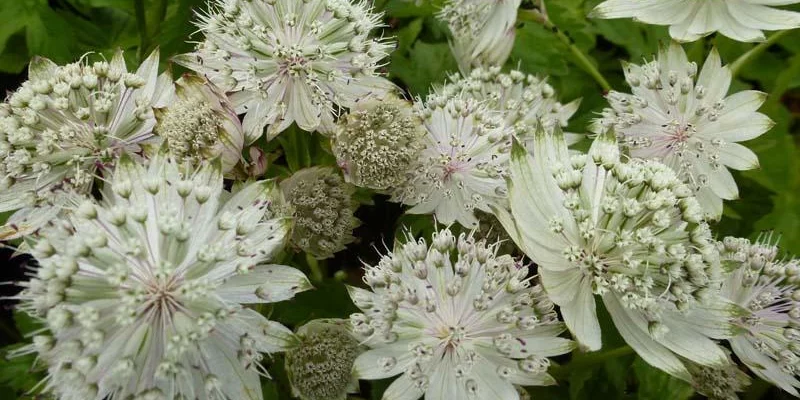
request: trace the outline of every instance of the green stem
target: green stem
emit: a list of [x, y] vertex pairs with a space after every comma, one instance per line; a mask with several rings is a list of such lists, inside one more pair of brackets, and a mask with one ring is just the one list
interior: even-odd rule
[[310, 278], [313, 283], [318, 284], [322, 284], [324, 277], [324, 275], [317, 259], [316, 259], [311, 255], [305, 252], [306, 261], [309, 266], [310, 272]]
[[547, 16], [536, 10], [519, 10], [518, 15], [518, 20], [538, 23], [554, 33], [559, 40], [568, 47], [574, 58], [575, 63], [595, 80], [601, 86], [604, 91], [608, 91], [613, 90], [611, 86], [597, 68], [581, 50], [575, 45], [574, 41], [549, 20]]
[[134, 5], [137, 24], [138, 29], [140, 38], [140, 45], [138, 51], [138, 55], [140, 62], [144, 59], [148, 46], [148, 39], [147, 24], [144, 4], [144, 0], [134, 0]]
[[604, 363], [607, 360], [624, 356], [629, 355], [634, 353], [633, 349], [629, 346], [626, 345], [621, 347], [610, 350], [591, 353], [574, 357], [569, 364], [565, 365], [551, 367], [549, 373], [554, 377], [563, 379], [568, 377], [573, 370], [585, 368]]
[[745, 53], [743, 54], [730, 65], [731, 76], [735, 78], [744, 66], [762, 53], [781, 38], [790, 32], [789, 30], [785, 30], [777, 32], [769, 37], [766, 41], [760, 43]]

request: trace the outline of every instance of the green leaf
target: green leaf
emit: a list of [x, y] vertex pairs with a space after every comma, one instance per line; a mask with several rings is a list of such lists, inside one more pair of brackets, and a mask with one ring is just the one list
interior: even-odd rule
[[292, 300], [274, 304], [273, 314], [269, 318], [290, 326], [297, 326], [310, 320], [321, 318], [349, 318], [350, 314], [360, 312], [352, 303], [344, 284], [334, 281], [328, 281], [311, 290], [300, 293]]
[[685, 400], [690, 398], [693, 394], [693, 389], [686, 383], [663, 372], [651, 366], [642, 360], [637, 358], [633, 365], [633, 370], [638, 382], [637, 399], [642, 400]]
[[415, 95], [423, 95], [428, 92], [432, 83], [442, 83], [449, 74], [458, 72], [458, 67], [447, 43], [429, 43], [417, 40], [406, 54], [398, 52], [393, 52], [389, 69], [389, 76], [398, 78], [406, 84], [410, 92]]

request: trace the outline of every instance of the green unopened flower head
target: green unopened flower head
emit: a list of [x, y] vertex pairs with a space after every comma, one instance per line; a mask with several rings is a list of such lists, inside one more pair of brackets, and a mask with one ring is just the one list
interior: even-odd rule
[[293, 349], [286, 352], [286, 370], [292, 386], [293, 395], [303, 400], [344, 400], [347, 394], [357, 388], [357, 379], [354, 379], [351, 371], [354, 361], [361, 351], [358, 341], [348, 329], [349, 325], [347, 320], [325, 319], [311, 321], [298, 329], [297, 334], [300, 343]]
[[361, 102], [342, 120], [332, 143], [334, 152], [348, 182], [360, 186], [378, 190], [383, 190], [398, 186], [406, 179], [407, 173], [416, 157], [423, 147], [421, 139], [425, 132], [422, 122], [415, 114], [410, 103], [396, 97], [388, 97], [384, 99], [371, 98]]
[[201, 161], [221, 157], [224, 172], [228, 172], [240, 161], [244, 140], [244, 133], [241, 123], [224, 93], [213, 84], [204, 78], [187, 74], [175, 83], [175, 94], [167, 107], [156, 109], [155, 114], [157, 121], [156, 132], [163, 138], [170, 152], [178, 161], [195, 165]]
[[281, 183], [281, 188], [288, 203], [292, 206], [295, 220], [291, 243], [296, 247], [318, 258], [328, 258], [354, 240], [352, 231], [360, 223], [353, 215], [358, 204], [352, 198], [354, 187], [344, 181], [342, 177], [331, 167], [314, 167], [300, 170]]
[[712, 400], [738, 400], [737, 392], [742, 392], [750, 385], [751, 381], [747, 374], [740, 370], [736, 364], [731, 362], [720, 367], [710, 367], [693, 364], [689, 364], [688, 367], [692, 375], [692, 380], [691, 384], [696, 392]]

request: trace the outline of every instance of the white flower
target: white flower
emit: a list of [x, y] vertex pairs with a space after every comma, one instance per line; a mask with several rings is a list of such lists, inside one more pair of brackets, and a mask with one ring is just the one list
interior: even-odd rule
[[648, 363], [686, 381], [690, 381], [690, 375], [679, 356], [702, 365], [721, 365], [727, 361], [725, 354], [709, 337], [727, 337], [732, 329], [726, 322], [729, 310], [717, 300], [721, 279], [721, 270], [717, 252], [699, 206], [688, 187], [679, 181], [672, 170], [658, 162], [635, 159], [623, 164], [612, 132], [595, 139], [588, 155], [569, 155], [562, 133], [548, 134], [541, 130], [536, 133], [532, 158], [518, 143], [512, 151], [509, 184], [511, 215], [496, 207], [495, 213], [522, 250], [538, 265], [542, 283], [551, 299], [560, 306], [566, 324], [580, 343], [592, 351], [601, 348], [600, 327], [596, 312], [595, 295], [600, 296], [622, 337]]
[[228, 173], [239, 163], [244, 143], [243, 129], [238, 117], [231, 107], [225, 95], [208, 80], [194, 75], [186, 74], [175, 83], [175, 95], [166, 107], [155, 110], [158, 123], [155, 129], [156, 133], [164, 139], [171, 154], [179, 161], [194, 164], [220, 157], [222, 161], [223, 172]]
[[267, 138], [272, 139], [295, 122], [302, 130], [329, 132], [339, 107], [350, 107], [359, 99], [371, 94], [382, 95], [394, 87], [389, 81], [379, 76], [378, 69], [392, 47], [388, 41], [368, 37], [371, 31], [380, 26], [380, 15], [373, 13], [368, 2], [363, 0], [278, 0], [270, 1], [212, 0], [207, 15], [202, 15], [197, 25], [206, 37], [193, 52], [175, 57], [176, 62], [205, 76], [228, 93], [235, 109], [240, 114], [246, 114], [243, 123], [248, 144], [261, 136], [265, 126], [269, 125]]
[[33, 253], [40, 265], [20, 296], [22, 309], [43, 319], [49, 332], [37, 332], [32, 345], [22, 352], [36, 352], [48, 367], [45, 390], [64, 400], [183, 399], [209, 398], [226, 399], [262, 399], [259, 376], [267, 374], [259, 363], [263, 354], [284, 350], [294, 343], [292, 331], [241, 304], [277, 302], [288, 299], [311, 287], [303, 273], [291, 267], [264, 263], [282, 249], [291, 221], [273, 217], [272, 200], [278, 191], [272, 181], [252, 182], [233, 194], [224, 193], [220, 162], [208, 163], [191, 174], [182, 175], [176, 163], [157, 154], [145, 168], [124, 155], [119, 161], [100, 204], [85, 199], [68, 218], [42, 229], [41, 235], [29, 240]]
[[401, 374], [387, 389], [383, 398], [387, 400], [413, 400], [423, 397], [433, 400], [457, 399], [504, 400], [520, 400], [514, 385], [550, 385], [556, 382], [547, 372], [550, 357], [570, 352], [574, 345], [569, 339], [557, 337], [565, 329], [540, 285], [533, 284], [527, 267], [516, 262], [510, 256], [496, 254], [497, 244], [488, 245], [462, 233], [457, 240], [447, 228], [435, 234], [429, 246], [424, 239], [415, 240], [407, 235], [408, 243], [396, 245], [394, 251], [383, 257], [376, 266], [365, 265], [365, 279], [371, 290], [350, 287], [350, 296], [363, 313], [350, 315], [353, 329], [370, 349], [355, 360], [354, 371], [359, 379], [383, 379]]
[[800, 13], [776, 9], [769, 7], [798, 3], [798, 0], [607, 0], [596, 7], [589, 16], [601, 18], [632, 18], [646, 23], [660, 25], [669, 25], [670, 35], [678, 41], [693, 41], [717, 31], [726, 36], [738, 41], [749, 42], [765, 40], [762, 30], [782, 30], [800, 27]]
[[449, 224], [455, 221], [466, 227], [476, 227], [478, 222], [474, 215], [475, 208], [489, 213], [489, 204], [500, 204], [505, 201], [506, 189], [505, 176], [508, 165], [508, 155], [512, 130], [504, 124], [501, 113], [492, 111], [479, 101], [469, 98], [455, 97], [445, 98], [432, 95], [425, 104], [417, 104], [427, 132], [423, 140], [423, 148], [407, 181], [393, 193], [392, 200], [414, 206], [407, 212], [417, 214], [433, 213], [440, 223]]
[[0, 229], [0, 239], [16, 238], [34, 231], [56, 216], [61, 209], [62, 197], [90, 194], [96, 176], [111, 167], [121, 152], [137, 153], [142, 150], [141, 146], [156, 140], [152, 131], [156, 122], [151, 108], [164, 105], [172, 92], [172, 81], [167, 73], [158, 76], [158, 53], [154, 52], [143, 62], [134, 74], [127, 71], [121, 49], [109, 63], [104, 61], [89, 63], [86, 59], [60, 67], [46, 58], [34, 58], [29, 65], [29, 79], [0, 105], [0, 213], [17, 210]]
[[633, 95], [611, 91], [607, 96], [612, 109], [606, 109], [597, 124], [614, 127], [623, 144], [629, 147], [631, 156], [649, 159], [658, 159], [674, 169], [696, 192], [697, 197], [711, 218], [718, 219], [722, 212], [722, 199], [730, 200], [738, 197], [737, 185], [727, 168], [746, 170], [758, 167], [758, 158], [751, 150], [737, 143], [759, 137], [775, 124], [766, 116], [757, 112], [767, 96], [759, 91], [744, 91], [726, 97], [731, 81], [731, 73], [727, 66], [723, 67], [718, 53], [713, 49], [697, 77], [697, 64], [689, 62], [681, 46], [673, 42], [669, 47], [660, 49], [657, 60], [641, 65], [623, 63], [626, 79], [632, 88]]
[[799, 396], [800, 376], [800, 312], [800, 260], [778, 258], [779, 249], [768, 240], [752, 243], [746, 239], [726, 237], [719, 245], [723, 260], [735, 269], [724, 282], [722, 295], [742, 307], [741, 316], [734, 322], [743, 332], [729, 340], [734, 353], [756, 375], [795, 396]]
[[515, 37], [515, 28], [517, 13], [521, 0], [448, 0], [438, 16], [443, 21], [447, 23], [452, 35], [451, 48], [462, 71], [468, 71], [474, 66], [501, 66], [505, 63], [511, 52]]
[[285, 368], [292, 387], [293, 395], [303, 400], [346, 400], [347, 393], [358, 392], [358, 380], [352, 375], [352, 369], [355, 359], [363, 350], [355, 336], [350, 331], [350, 325], [348, 320], [331, 319], [311, 320], [299, 328], [296, 333], [298, 344], [286, 352], [286, 358]]
[[382, 191], [399, 186], [407, 179], [408, 172], [423, 146], [421, 138], [425, 135], [425, 130], [420, 119], [416, 114], [408, 101], [395, 97], [389, 97], [382, 99], [371, 98], [360, 101], [340, 120], [336, 134], [332, 137], [331, 146], [334, 153], [347, 181], [356, 185]]
[[319, 259], [332, 257], [334, 253], [344, 249], [347, 244], [355, 240], [352, 231], [361, 222], [353, 215], [359, 204], [353, 198], [355, 188], [349, 184], [331, 167], [311, 167], [296, 172], [280, 183], [280, 188], [294, 215], [294, 224], [291, 237], [291, 244]]
[[[542, 124], [549, 130], [556, 125], [564, 128], [568, 125], [568, 121], [579, 108], [580, 99], [564, 104], [559, 103], [554, 89], [543, 79], [515, 70], [503, 74], [500, 67], [475, 68], [467, 75], [457, 75], [451, 78], [451, 82], [439, 88], [435, 88], [430, 97], [444, 101], [449, 98], [456, 97], [475, 99], [494, 111], [500, 112], [505, 125], [513, 130], [516, 136], [526, 141], [532, 139], [532, 133]], [[567, 134], [568, 142], [573, 143], [582, 139], [583, 135]]]

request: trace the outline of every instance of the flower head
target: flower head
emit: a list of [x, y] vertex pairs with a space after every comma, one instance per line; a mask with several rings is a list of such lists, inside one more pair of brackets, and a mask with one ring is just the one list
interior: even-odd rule
[[417, 104], [427, 132], [423, 140], [424, 148], [416, 161], [410, 178], [393, 192], [393, 200], [414, 206], [407, 212], [419, 214], [433, 213], [440, 223], [449, 224], [455, 221], [469, 228], [476, 227], [478, 223], [473, 211], [477, 209], [489, 212], [489, 205], [505, 202], [506, 188], [505, 177], [510, 146], [511, 129], [505, 126], [500, 113], [491, 110], [482, 102], [472, 98], [431, 96], [425, 104]]
[[522, 0], [497, 0], [493, 1], [477, 0], [448, 0], [438, 16], [443, 21], [449, 26], [452, 35], [451, 47], [462, 71], [468, 71], [473, 67], [503, 66], [510, 54], [514, 43], [517, 12]]
[[217, 157], [221, 157], [224, 172], [228, 172], [240, 161], [244, 140], [243, 130], [240, 122], [224, 94], [210, 82], [203, 78], [186, 74], [175, 83], [175, 96], [166, 107], [155, 110], [157, 120], [156, 133], [162, 137], [171, 153], [177, 160], [195, 165], [203, 160], [208, 161]]
[[[549, 130], [554, 126], [566, 127], [569, 119], [578, 110], [580, 99], [562, 105], [558, 100], [554, 89], [543, 79], [515, 70], [503, 74], [500, 67], [474, 68], [468, 75], [457, 75], [451, 78], [451, 83], [435, 89], [431, 97], [443, 101], [456, 97], [475, 99], [501, 115], [506, 126], [512, 128], [516, 136], [525, 140], [532, 140], [532, 133], [542, 125]], [[578, 141], [584, 135], [568, 134], [569, 143]]]
[[671, 169], [655, 161], [636, 159], [623, 163], [612, 132], [595, 139], [588, 155], [569, 155], [562, 133], [549, 134], [539, 129], [536, 133], [533, 158], [517, 143], [512, 151], [509, 193], [511, 216], [499, 208], [493, 210], [521, 249], [539, 265], [539, 273], [550, 298], [559, 305], [566, 324], [581, 344], [594, 351], [602, 346], [594, 294], [601, 297], [621, 335], [645, 361], [688, 382], [690, 375], [677, 355], [702, 365], [717, 365], [726, 362], [725, 354], [707, 337], [723, 337], [730, 334], [730, 326], [725, 322], [729, 312], [717, 299], [722, 272], [717, 253], [697, 200]]
[[27, 351], [36, 352], [49, 368], [45, 389], [63, 400], [181, 399], [212, 398], [261, 400], [260, 375], [267, 374], [259, 364], [263, 353], [279, 352], [293, 344], [293, 332], [241, 304], [276, 302], [291, 298], [298, 292], [311, 288], [304, 274], [291, 267], [265, 264], [283, 245], [291, 223], [286, 219], [273, 217], [271, 202], [277, 191], [272, 181], [255, 182], [230, 195], [224, 195], [220, 163], [207, 163], [192, 173], [182, 174], [176, 162], [157, 154], [146, 168], [125, 157], [118, 162], [109, 186], [105, 188], [101, 204], [85, 199], [67, 219], [44, 228], [39, 236], [29, 239], [33, 254], [41, 265], [20, 296], [22, 309], [43, 319], [49, 332], [37, 334]]
[[393, 97], [383, 99], [372, 98], [358, 102], [341, 121], [335, 135], [332, 139], [332, 148], [347, 181], [359, 186], [380, 190], [385, 190], [399, 186], [407, 179], [408, 172], [423, 146], [422, 141], [425, 131], [421, 121], [407, 101]]
[[778, 258], [779, 248], [765, 240], [752, 243], [746, 239], [727, 237], [718, 244], [724, 262], [734, 269], [724, 282], [722, 295], [741, 307], [741, 316], [733, 322], [743, 331], [729, 340], [733, 351], [752, 372], [761, 378], [778, 386], [796, 397], [800, 386], [800, 324], [800, 260]]
[[692, 381], [690, 382], [695, 391], [711, 400], [739, 400], [738, 392], [743, 392], [750, 383], [750, 379], [733, 361], [729, 361], [726, 365], [719, 367], [710, 367], [687, 363], [687, 365], [692, 375]]
[[761, 0], [625, 0], [607, 0], [596, 7], [589, 16], [601, 18], [633, 18], [644, 23], [670, 26], [669, 31], [673, 38], [680, 41], [695, 41], [716, 31], [735, 40], [745, 42], [763, 41], [765, 38], [762, 30], [782, 30], [800, 27], [800, 13], [772, 8], [771, 5], [784, 5], [797, 3], [797, 0], [766, 1]]
[[[156, 122], [151, 108], [166, 104], [172, 90], [172, 80], [166, 73], [158, 77], [158, 53], [154, 52], [143, 62], [134, 74], [127, 71], [122, 52], [118, 51], [110, 62], [101, 61], [90, 63], [85, 59], [61, 67], [44, 58], [34, 58], [29, 65], [29, 80], [25, 82], [0, 105], [0, 213], [17, 210], [5, 226], [0, 226], [0, 239], [9, 239], [31, 233], [56, 216], [64, 193], [83, 195], [90, 193], [97, 174], [110, 167], [122, 152], [140, 153], [142, 145], [153, 142], [153, 128]], [[38, 206], [38, 211], [32, 212], [33, 206]]]
[[353, 329], [371, 349], [356, 358], [354, 370], [359, 379], [382, 379], [401, 374], [386, 390], [384, 398], [416, 399], [424, 396], [430, 399], [493, 399], [516, 400], [520, 398], [514, 385], [547, 385], [556, 383], [546, 372], [550, 363], [547, 357], [563, 354], [574, 348], [570, 340], [558, 337], [564, 328], [541, 286], [533, 283], [527, 268], [508, 256], [496, 254], [497, 245], [474, 240], [472, 236], [462, 234], [456, 239], [448, 228], [435, 234], [429, 245], [424, 239], [414, 240], [409, 234], [407, 243], [398, 245], [375, 266], [366, 265], [364, 279], [371, 290], [349, 287], [351, 298], [364, 313], [350, 315]]
[[355, 239], [351, 232], [360, 223], [353, 215], [359, 203], [353, 200], [354, 187], [344, 182], [341, 176], [332, 167], [313, 167], [298, 171], [279, 185], [294, 215], [294, 225], [290, 242], [300, 249], [318, 258], [329, 258]]
[[713, 49], [698, 76], [696, 64], [689, 62], [681, 46], [674, 42], [667, 48], [661, 48], [657, 59], [644, 65], [624, 64], [626, 78], [632, 89], [632, 95], [611, 91], [607, 97], [612, 108], [604, 110], [602, 118], [596, 122], [607, 127], [613, 127], [632, 156], [647, 159], [657, 159], [674, 169], [695, 191], [702, 205], [711, 218], [718, 219], [722, 212], [722, 199], [734, 199], [738, 197], [737, 185], [727, 168], [746, 170], [758, 167], [758, 157], [749, 149], [737, 143], [758, 137], [770, 129], [774, 124], [768, 117], [756, 111], [765, 100], [765, 94], [757, 91], [744, 91], [726, 97], [731, 81], [731, 73], [728, 67], [723, 67], [718, 53]]
[[213, 0], [208, 13], [201, 16], [198, 25], [206, 37], [193, 52], [176, 57], [176, 62], [205, 76], [230, 95], [236, 113], [246, 114], [243, 122], [247, 142], [251, 143], [261, 136], [265, 126], [269, 125], [267, 138], [271, 139], [295, 122], [302, 130], [330, 132], [338, 108], [351, 106], [359, 99], [371, 94], [382, 95], [392, 88], [392, 83], [378, 75], [378, 69], [393, 45], [384, 40], [370, 38], [370, 32], [380, 26], [380, 15], [373, 13], [367, 0], [281, 0], [269, 1]]
[[286, 352], [286, 370], [293, 389], [293, 394], [303, 400], [345, 400], [347, 393], [357, 390], [357, 381], [352, 374], [353, 363], [362, 350], [357, 339], [349, 330], [350, 326], [347, 320], [313, 320], [300, 327], [296, 333], [299, 344]]

